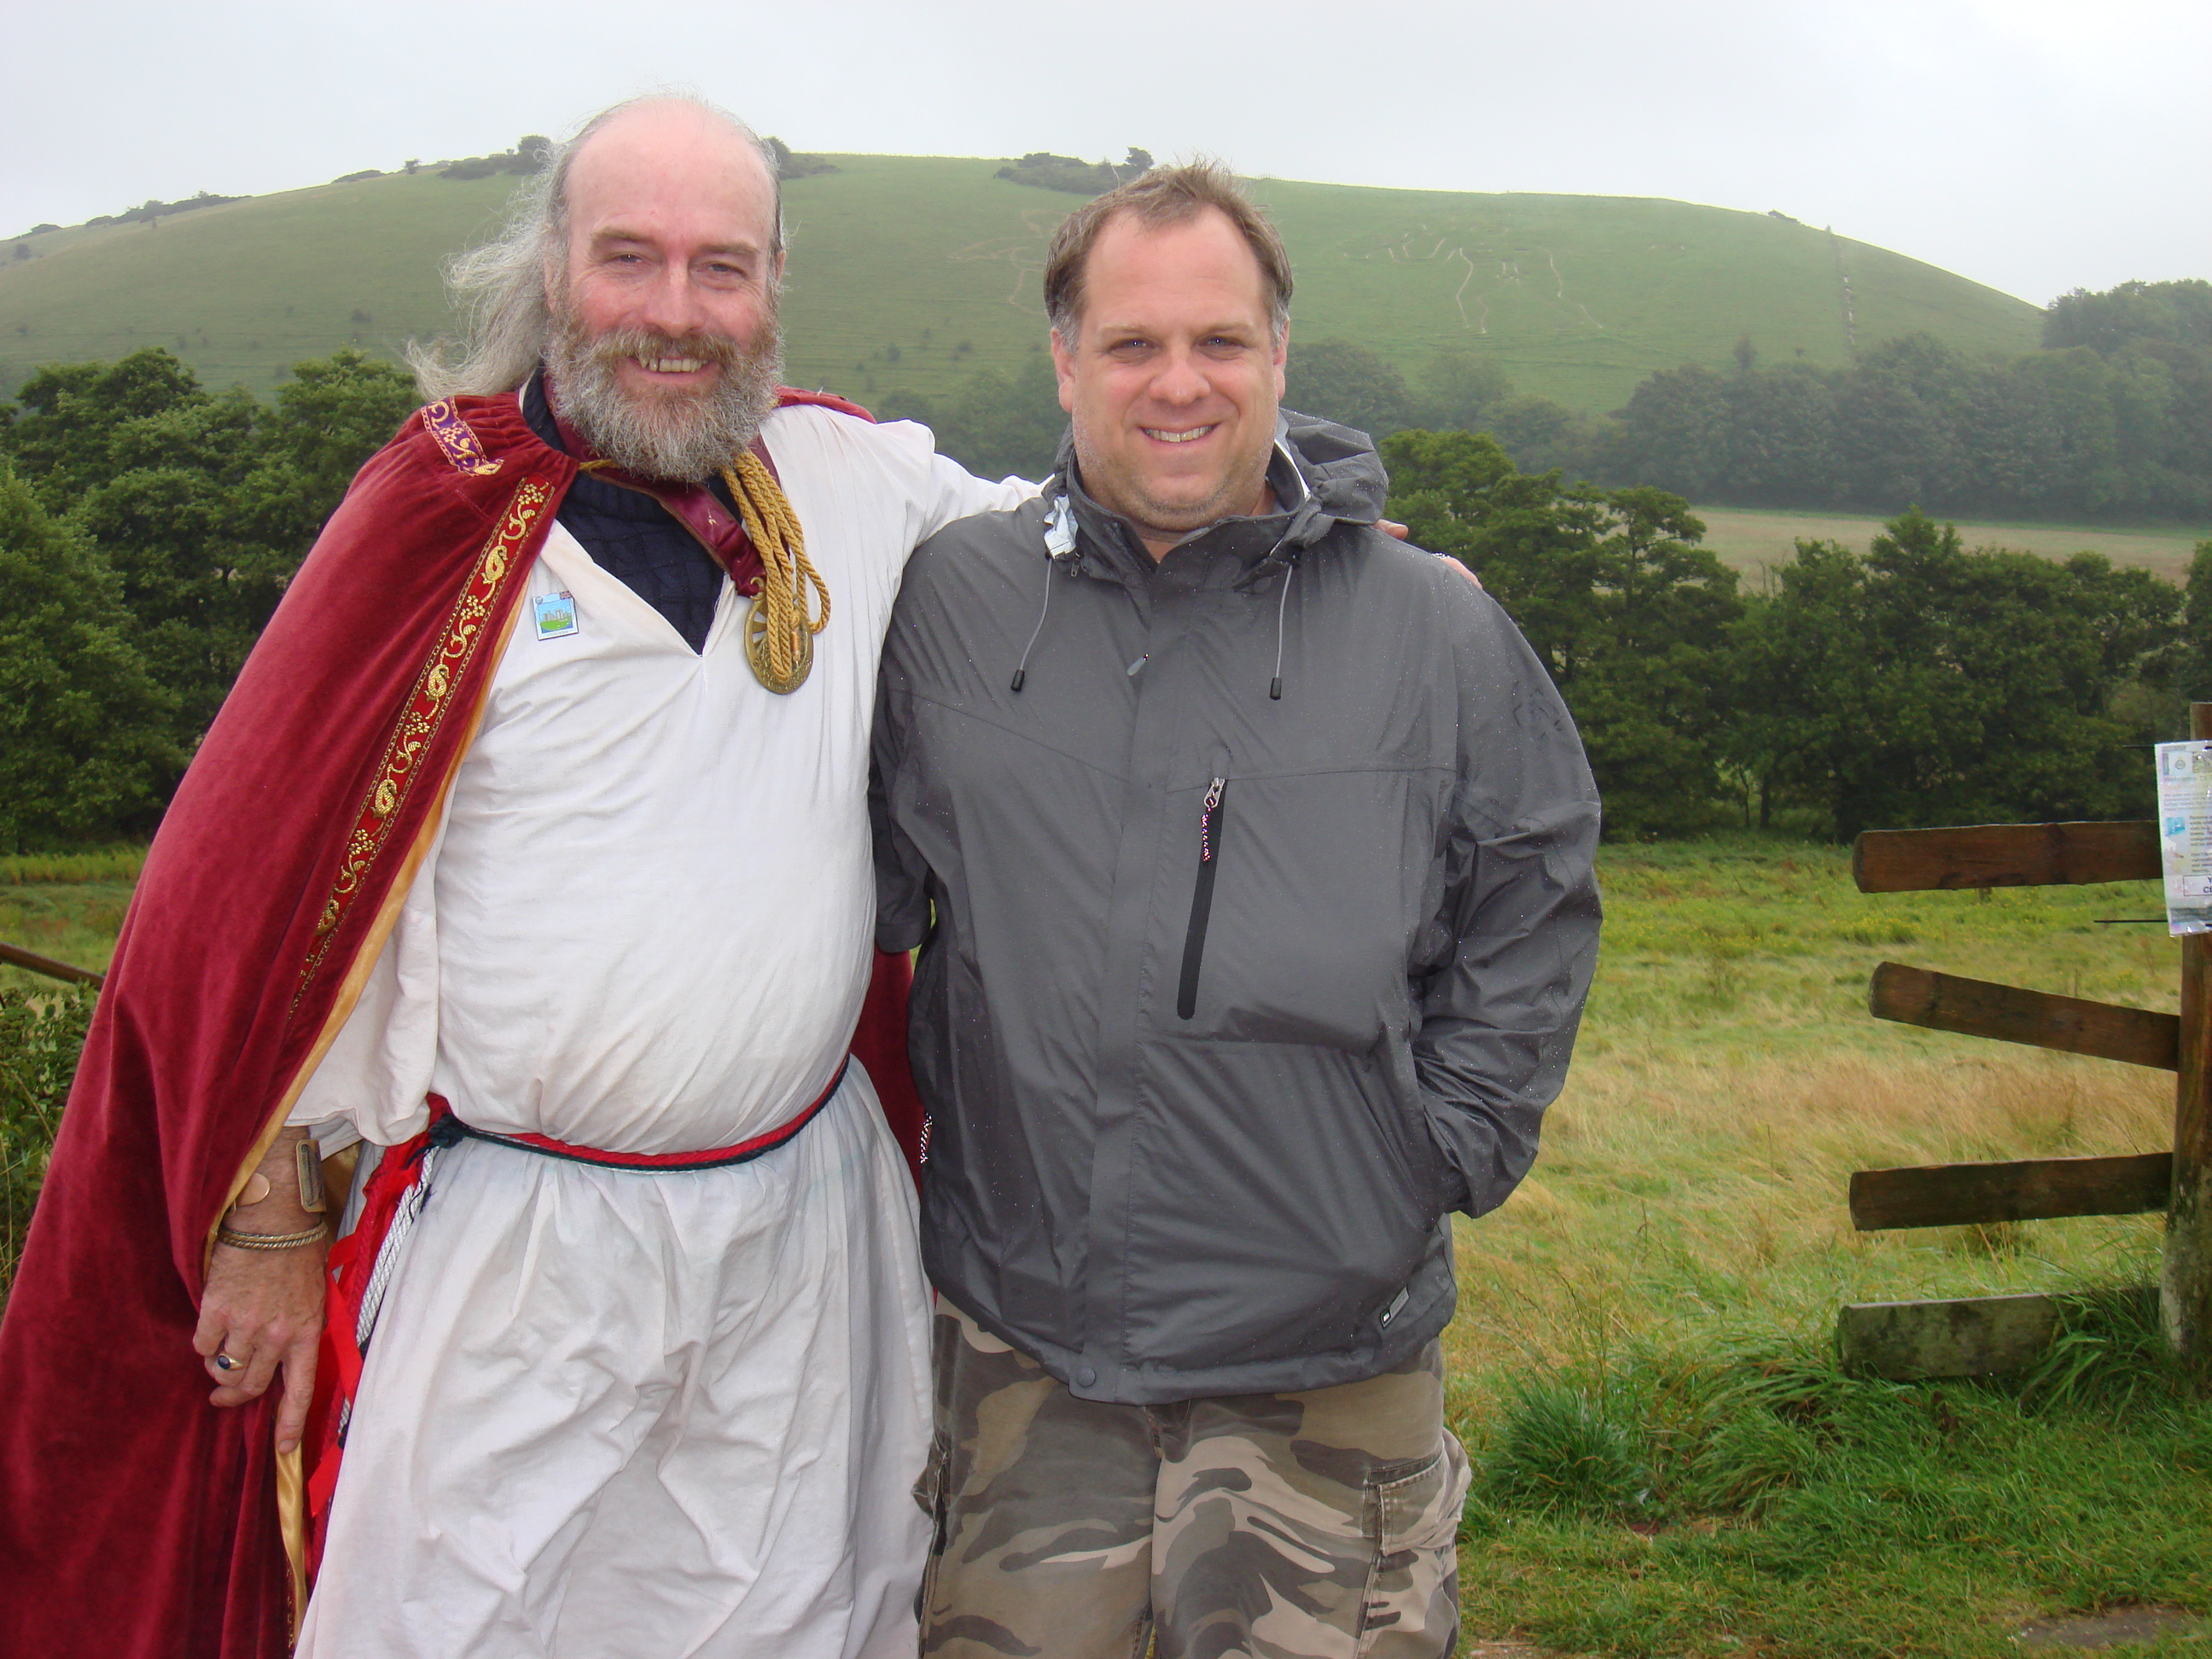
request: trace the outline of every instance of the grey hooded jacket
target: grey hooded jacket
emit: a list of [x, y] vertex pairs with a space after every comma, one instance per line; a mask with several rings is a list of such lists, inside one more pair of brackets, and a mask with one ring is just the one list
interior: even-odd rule
[[1127, 525], [1083, 494], [1067, 447], [1043, 498], [951, 525], [914, 554], [884, 650], [875, 741], [879, 946], [920, 945], [911, 1046], [932, 1131], [924, 1185], [924, 1262], [940, 1291], [1085, 1398], [1134, 1404], [1323, 1387], [1374, 1376], [1413, 1354], [1449, 1322], [1455, 1299], [1448, 1212], [1499, 1205], [1533, 1162], [1541, 1112], [1559, 1090], [1596, 953], [1598, 804], [1571, 720], [1538, 660], [1498, 606], [1449, 568], [1374, 530], [1388, 482], [1371, 445], [1346, 428], [1286, 416], [1270, 477], [1281, 511], [1219, 521], [1153, 562]]

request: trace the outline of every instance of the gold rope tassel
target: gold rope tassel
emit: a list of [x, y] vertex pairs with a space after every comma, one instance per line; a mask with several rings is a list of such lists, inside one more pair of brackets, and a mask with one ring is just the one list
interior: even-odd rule
[[[757, 679], [773, 693], [788, 694], [805, 683], [812, 666], [813, 637], [826, 628], [831, 611], [830, 590], [805, 553], [802, 526], [777, 481], [757, 456], [747, 450], [720, 471], [762, 562], [761, 588], [747, 618], [746, 653]], [[811, 614], [814, 599], [819, 599], [819, 616]]]

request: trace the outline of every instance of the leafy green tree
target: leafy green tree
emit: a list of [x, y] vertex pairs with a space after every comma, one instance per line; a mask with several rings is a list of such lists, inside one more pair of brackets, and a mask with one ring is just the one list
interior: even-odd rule
[[1575, 678], [1592, 649], [1589, 595], [1598, 579], [1595, 548], [1601, 521], [1590, 492], [1565, 489], [1558, 473], [1522, 474], [1496, 439], [1486, 434], [1414, 431], [1396, 434], [1382, 446], [1391, 483], [1389, 511], [1407, 524], [1414, 544], [1465, 562], [1511, 615], [1559, 683]]
[[[2184, 588], [2181, 625], [2177, 635], [2154, 658], [2147, 678], [2173, 694], [2179, 702], [2212, 701], [2212, 539], [2197, 544]], [[2170, 729], [2159, 735], [2179, 738], [2187, 733]]]
[[256, 428], [261, 406], [240, 389], [219, 397], [198, 392], [162, 410], [116, 424], [107, 435], [106, 477], [77, 495], [70, 519], [95, 539], [122, 580], [124, 600], [139, 621], [141, 642], [157, 678], [175, 696], [182, 742], [190, 744], [211, 719], [305, 549], [270, 544], [255, 521], [265, 455]]
[[1483, 428], [1497, 439], [1520, 467], [1528, 471], [1559, 470], [1577, 473], [1611, 476], [1605, 459], [1607, 435], [1591, 420], [1550, 399], [1530, 394], [1517, 394], [1506, 398], [1491, 412]]
[[2063, 506], [2094, 513], [2111, 511], [2124, 496], [2118, 432], [2112, 397], [2112, 370], [2094, 352], [2075, 348], [2021, 360], [2013, 373], [2046, 429], [2040, 454], [2027, 453], [2042, 465], [2042, 477], [2029, 483], [2029, 491], [2052, 507]]
[[1763, 373], [1747, 369], [1723, 387], [1725, 475], [1730, 498], [1759, 504], [1817, 504], [1832, 494], [1841, 459], [1834, 389], [1826, 376], [1805, 364], [1791, 363]]
[[2004, 549], [1966, 550], [1956, 530], [1912, 510], [1891, 521], [1863, 557], [1834, 543], [1800, 541], [1795, 560], [1778, 572], [1779, 592], [1753, 605], [1740, 632], [1732, 751], [1760, 793], [1763, 815], [1778, 799], [1798, 799], [1823, 810], [1840, 837], [1869, 828], [2016, 819], [2130, 816], [2142, 789], [2140, 759], [2121, 746], [2133, 734], [2112, 711], [2112, 698], [2144, 655], [2172, 637], [2179, 593], [2094, 558], [2063, 564]]
[[1570, 695], [1616, 834], [1677, 833], [1707, 821], [1721, 787], [1734, 628], [1742, 612], [1735, 574], [1699, 543], [1705, 529], [1680, 498], [1648, 486], [1604, 493], [1604, 533], [1597, 543], [1596, 628], [1589, 666]]
[[8, 451], [20, 476], [31, 483], [51, 510], [67, 513], [83, 493], [113, 475], [111, 446], [117, 429], [132, 422], [198, 404], [207, 398], [189, 368], [165, 349], [144, 349], [112, 364], [93, 362], [51, 366], [38, 370], [15, 395], [22, 413], [7, 428]]
[[0, 846], [15, 852], [112, 836], [149, 818], [161, 805], [161, 787], [179, 759], [173, 735], [173, 704], [133, 641], [139, 629], [121, 597], [120, 583], [85, 537], [46, 512], [27, 484], [0, 463]]
[[2086, 347], [2108, 356], [2130, 346], [2146, 342], [2212, 349], [2212, 283], [2199, 278], [2157, 283], [2124, 282], [2109, 290], [2094, 293], [2078, 289], [2051, 302], [2045, 317], [2044, 343], [2048, 348]]
[[[2097, 648], [2098, 688], [2090, 692], [2092, 702], [2164, 656], [2187, 632], [2185, 601], [2173, 584], [2144, 568], [2116, 566], [2104, 555], [2084, 551], [2063, 561], [2070, 611], [2087, 627]], [[2207, 544], [2199, 544], [2199, 558]]]
[[1861, 504], [1959, 500], [1966, 471], [1948, 415], [1960, 360], [1934, 337], [1923, 335], [1885, 343], [1865, 353], [1837, 400], [1838, 428], [1843, 453], [1843, 487], [1848, 499]]
[[1722, 489], [1729, 475], [1729, 387], [1721, 376], [1699, 366], [1686, 365], [1679, 368], [1657, 371], [1637, 386], [1625, 408], [1617, 413], [1616, 468], [1634, 481], [1659, 486], [1687, 497], [1710, 497]]
[[1388, 440], [1382, 451], [1392, 472], [1391, 511], [1407, 523], [1417, 544], [1462, 559], [1516, 621], [1547, 667], [1578, 722], [1613, 834], [1665, 833], [1707, 820], [1719, 791], [1731, 629], [1741, 611], [1735, 574], [1698, 544], [1705, 529], [1680, 498], [1646, 486], [1612, 491], [1563, 483], [1559, 471], [1521, 472], [1496, 440], [1485, 434], [1408, 431]]
[[210, 395], [176, 358], [160, 349], [137, 352], [113, 364], [74, 364], [43, 368], [19, 394], [24, 411], [0, 436], [17, 470], [46, 507], [94, 538], [121, 585], [121, 598], [136, 621], [135, 642], [172, 701], [173, 750], [187, 754], [212, 717], [291, 576], [362, 461], [387, 439], [416, 402], [411, 382], [401, 370], [350, 349], [297, 366], [270, 410], [239, 388]]
[[411, 375], [397, 366], [348, 347], [325, 359], [295, 364], [293, 377], [277, 389], [274, 414], [261, 410], [256, 431], [264, 452], [261, 465], [249, 484], [255, 498], [249, 507], [262, 540], [280, 547], [298, 547], [301, 557], [339, 503], [363, 462], [389, 441], [422, 401]]
[[1422, 424], [1431, 430], [1489, 431], [1497, 411], [1515, 394], [1511, 382], [1496, 362], [1467, 350], [1452, 350], [1440, 353], [1431, 363], [1425, 381], [1426, 399]]

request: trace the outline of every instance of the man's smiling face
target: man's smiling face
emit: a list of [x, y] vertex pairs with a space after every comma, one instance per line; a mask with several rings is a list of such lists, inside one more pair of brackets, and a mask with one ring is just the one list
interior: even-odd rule
[[555, 327], [549, 350], [556, 406], [604, 453], [633, 470], [663, 477], [702, 477], [744, 447], [773, 404], [781, 368], [775, 302], [782, 258], [774, 249], [775, 186], [758, 153], [738, 135], [694, 107], [672, 102], [628, 112], [593, 136], [576, 155], [567, 181], [566, 269], [547, 270], [547, 297]]
[[1053, 345], [1061, 404], [1070, 413], [1083, 483], [1094, 499], [1132, 520], [1157, 559], [1180, 537], [1224, 517], [1255, 512], [1267, 502], [1265, 476], [1284, 384], [1285, 342], [1275, 336], [1261, 264], [1232, 221], [1210, 206], [1187, 221], [1154, 227], [1126, 212], [1108, 222], [1097, 236], [1084, 268], [1081, 309], [1072, 341], [1055, 332]]

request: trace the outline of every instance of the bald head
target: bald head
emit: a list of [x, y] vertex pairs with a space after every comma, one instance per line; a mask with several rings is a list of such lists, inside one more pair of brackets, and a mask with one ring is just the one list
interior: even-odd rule
[[773, 156], [745, 123], [701, 100], [680, 94], [653, 94], [615, 106], [586, 121], [518, 195], [515, 215], [499, 237], [453, 261], [447, 276], [456, 304], [470, 313], [470, 337], [459, 362], [450, 361], [444, 343], [409, 351], [427, 397], [516, 390], [533, 372], [558, 327], [576, 321], [585, 288], [597, 286], [603, 300], [620, 278], [634, 297], [651, 285], [663, 291], [648, 302], [623, 304], [624, 321], [674, 334], [710, 324], [701, 310], [750, 313], [725, 318], [732, 343], [750, 340], [763, 319], [771, 327], [783, 256], [780, 183]]
[[587, 207], [622, 206], [657, 195], [740, 207], [757, 222], [756, 238], [770, 258], [780, 260], [783, 249], [780, 179], [772, 155], [749, 126], [729, 113], [696, 99], [658, 94], [616, 105], [592, 118], [562, 147], [553, 168], [550, 204], [556, 238], [567, 243], [578, 217], [580, 191]]

